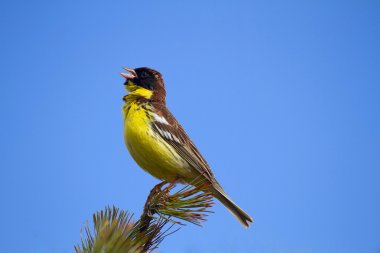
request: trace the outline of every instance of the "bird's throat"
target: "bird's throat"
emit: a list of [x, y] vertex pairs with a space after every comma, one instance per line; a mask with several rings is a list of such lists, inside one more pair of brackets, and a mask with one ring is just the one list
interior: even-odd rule
[[129, 80], [125, 87], [127, 91], [131, 92], [124, 97], [128, 100], [132, 100], [140, 98], [150, 99], [153, 95], [153, 91], [147, 89], [137, 85], [133, 82]]

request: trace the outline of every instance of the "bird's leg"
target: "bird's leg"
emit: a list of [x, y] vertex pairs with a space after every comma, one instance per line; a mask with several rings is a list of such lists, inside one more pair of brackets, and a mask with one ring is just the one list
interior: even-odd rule
[[141, 214], [140, 221], [141, 221], [140, 230], [141, 232], [145, 231], [148, 227], [152, 219], [152, 216], [155, 214], [156, 210], [156, 206], [151, 204], [157, 201], [156, 200], [157, 196], [162, 192], [162, 187], [167, 183], [166, 181], [162, 181], [162, 182], [154, 186], [150, 192], [145, 203], [142, 215]]
[[[176, 179], [170, 182], [164, 181], [154, 186], [150, 192], [149, 196], [148, 196], [144, 206], [143, 214], [142, 214], [140, 219], [141, 221], [141, 226], [140, 231], [142, 231], [146, 230], [150, 223], [152, 219], [152, 217], [156, 212], [157, 208], [160, 208], [153, 204], [160, 201], [157, 201], [157, 198], [167, 198], [169, 195], [170, 190], [174, 188], [177, 184], [183, 182], [183, 181], [182, 177], [177, 177]], [[162, 187], [169, 183], [169, 185], [162, 189]]]
[[175, 179], [170, 183], [175, 185], [179, 183], [181, 184], [184, 184], [185, 182], [183, 177], [179, 176], [175, 178]]
[[149, 196], [160, 191], [161, 191], [162, 186], [163, 186], [169, 182], [165, 181], [161, 181], [163, 182], [159, 183], [153, 187], [151, 191]]

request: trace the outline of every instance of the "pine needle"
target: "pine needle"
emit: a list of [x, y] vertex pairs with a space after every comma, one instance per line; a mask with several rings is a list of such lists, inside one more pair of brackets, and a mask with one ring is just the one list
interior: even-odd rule
[[168, 236], [178, 231], [180, 227], [173, 228], [178, 225], [186, 225], [180, 221], [189, 222], [199, 226], [206, 220], [207, 213], [210, 213], [209, 208], [213, 206], [212, 196], [207, 190], [207, 184], [197, 184], [197, 187], [191, 186], [186, 186], [176, 192], [171, 193], [176, 184], [163, 182], [155, 186], [151, 191], [145, 204], [143, 212], [139, 220], [135, 222], [132, 219], [132, 214], [127, 211], [123, 211], [116, 207], [107, 207], [103, 210], [93, 215], [93, 233], [87, 223], [84, 228], [85, 236], [81, 235], [81, 244], [74, 246], [76, 253], [133, 253], [152, 252]]

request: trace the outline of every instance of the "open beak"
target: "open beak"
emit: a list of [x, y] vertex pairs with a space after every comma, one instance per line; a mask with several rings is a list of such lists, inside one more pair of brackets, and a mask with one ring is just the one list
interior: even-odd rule
[[137, 75], [134, 69], [124, 67], [123, 69], [129, 72], [130, 73], [120, 73], [121, 75], [122, 76], [127, 79], [132, 79], [136, 77], [137, 77]]

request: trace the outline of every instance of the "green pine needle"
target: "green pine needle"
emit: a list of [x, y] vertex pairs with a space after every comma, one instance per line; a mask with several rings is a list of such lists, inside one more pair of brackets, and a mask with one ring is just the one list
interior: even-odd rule
[[197, 187], [190, 186], [186, 186], [178, 191], [171, 194], [171, 191], [175, 186], [174, 182], [170, 184], [163, 182], [154, 187], [151, 191], [145, 204], [143, 213], [140, 218], [135, 223], [132, 219], [132, 215], [127, 211], [120, 210], [115, 207], [107, 207], [103, 210], [93, 215], [93, 234], [88, 224], [84, 227], [85, 236], [81, 235], [81, 244], [74, 246], [76, 253], [133, 253], [150, 252], [157, 248], [159, 244], [163, 241], [165, 237], [179, 230], [173, 228], [176, 224], [185, 225], [181, 220], [189, 222], [200, 226], [209, 212], [209, 208], [213, 206], [212, 195], [207, 190], [207, 184], [197, 184]]

